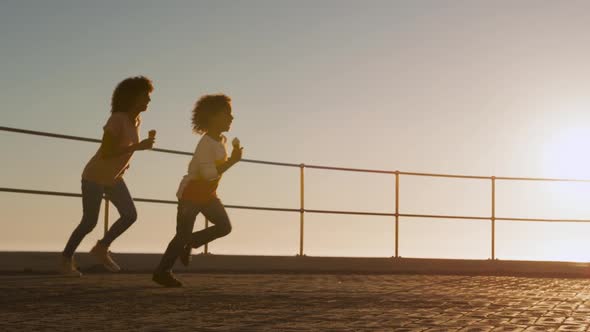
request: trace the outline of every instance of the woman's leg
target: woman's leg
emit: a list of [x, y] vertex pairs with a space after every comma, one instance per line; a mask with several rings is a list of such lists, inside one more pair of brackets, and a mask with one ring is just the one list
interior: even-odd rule
[[72, 233], [62, 253], [64, 257], [71, 258], [84, 237], [93, 230], [97, 223], [101, 202], [103, 197], [104, 187], [95, 183], [82, 180], [82, 193], [83, 215], [81, 222]]
[[105, 188], [108, 197], [117, 209], [121, 217], [112, 225], [103, 238], [99, 242], [104, 246], [109, 247], [111, 243], [131, 226], [137, 219], [137, 212], [133, 200], [123, 179], [119, 179], [112, 187]]
[[176, 233], [174, 237], [170, 242], [164, 254], [163, 255], [160, 263], [156, 270], [158, 272], [170, 272], [177, 258], [180, 254], [187, 243], [190, 241], [192, 232], [196, 218], [200, 210], [198, 206], [186, 201], [180, 201], [177, 210], [177, 222]]
[[197, 248], [216, 239], [227, 235], [231, 232], [232, 228], [228, 215], [221, 201], [217, 197], [203, 206], [202, 207], [201, 211], [206, 218], [214, 225], [212, 226], [192, 234], [190, 243], [193, 248]]

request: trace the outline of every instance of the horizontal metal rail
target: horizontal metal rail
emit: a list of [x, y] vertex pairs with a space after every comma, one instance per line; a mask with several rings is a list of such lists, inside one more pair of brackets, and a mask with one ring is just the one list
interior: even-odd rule
[[[458, 219], [479, 220], [490, 220], [493, 218], [491, 217], [469, 216], [464, 216], [444, 215], [440, 215], [418, 214], [404, 214], [402, 213], [398, 215], [401, 217], [417, 218], [446, 219]], [[496, 220], [498, 219], [497, 217]]]
[[[0, 131], [14, 132], [17, 133], [33, 135], [37, 136], [41, 136], [79, 141], [98, 143], [102, 143], [100, 139], [89, 138], [69, 135], [58, 134], [46, 132], [28, 130], [8, 127], [0, 126]], [[242, 159], [242, 162], [271, 165], [277, 166], [296, 167], [300, 167], [300, 164], [287, 163], [279, 162], [256, 160], [246, 159]], [[190, 152], [176, 150], [159, 148], [153, 148], [152, 151], [171, 154], [191, 156], [194, 154]]]
[[367, 169], [352, 168], [338, 167], [328, 166], [312, 165], [304, 164], [305, 168], [315, 169], [330, 170], [340, 171], [355, 172], [377, 173], [386, 174], [394, 174], [397, 172], [395, 171]]
[[[359, 172], [389, 174], [397, 174], [411, 176], [434, 177], [459, 178], [472, 179], [490, 179], [494, 178], [498, 180], [533, 181], [573, 182], [590, 182], [590, 179], [547, 178], [519, 177], [485, 176], [448, 174], [426, 173], [385, 170], [354, 168], [330, 166], [314, 165], [268, 161], [249, 159], [242, 159], [243, 162], [278, 166], [293, 167], [302, 167], [313, 169], [318, 169], [338, 171]], [[98, 139], [76, 136], [59, 134], [15, 128], [3, 126], [0, 126], [0, 131], [14, 132], [24, 134], [81, 141], [99, 143], [102, 141]], [[192, 156], [192, 152], [183, 151], [159, 148], [155, 148], [151, 151], [173, 154]]]
[[[234, 209], [261, 210], [268, 211], [291, 212], [298, 213], [302, 211], [306, 213], [325, 214], [360, 215], [370, 216], [399, 217], [418, 218], [441, 219], [456, 219], [479, 220], [491, 220], [493, 217], [471, 216], [441, 215], [421, 214], [387, 213], [356, 211], [328, 210], [306, 209], [267, 207], [257, 206], [235, 205], [223, 205], [227, 208]], [[77, 193], [35, 190], [12, 188], [0, 187], [0, 192], [6, 192], [43, 195], [51, 196], [74, 197], [82, 197], [82, 195]], [[551, 222], [590, 222], [590, 219], [558, 219], [536, 218], [499, 217], [498, 217], [494, 220], [509, 221]], [[137, 202], [141, 202], [165, 204], [178, 204], [177, 200], [167, 200], [143, 198], [136, 197], [132, 199]]]
[[[82, 197], [82, 195], [78, 193], [61, 192], [53, 191], [47, 191], [35, 190], [12, 188], [0, 187], [0, 192], [7, 192], [27, 194], [44, 195], [50, 196], [75, 197]], [[263, 210], [268, 211], [297, 212], [300, 212], [300, 209], [290, 208], [283, 208], [267, 207], [253, 206], [231, 205], [223, 205], [227, 208], [238, 209]], [[140, 198], [136, 197], [132, 199], [137, 202], [157, 203], [162, 204], [178, 204], [178, 201], [174, 200], [164, 200], [158, 199]]]
[[509, 180], [518, 181], [537, 181], [556, 182], [590, 182], [590, 180], [588, 179], [578, 179], [556, 178], [539, 178], [519, 177], [495, 177], [496, 180], [504, 180], [511, 181]]
[[428, 173], [406, 172], [399, 172], [400, 175], [416, 176], [427, 177], [435, 177], [454, 178], [475, 179], [483, 179], [488, 180], [492, 178], [493, 177], [487, 176], [476, 176], [462, 175], [440, 174]]

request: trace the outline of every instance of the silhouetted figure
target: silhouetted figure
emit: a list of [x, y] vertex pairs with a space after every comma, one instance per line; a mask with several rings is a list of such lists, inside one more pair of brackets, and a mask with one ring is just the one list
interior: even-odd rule
[[[169, 287], [181, 287], [182, 283], [172, 274], [172, 267], [179, 256], [183, 265], [188, 266], [192, 248], [197, 248], [231, 232], [231, 223], [223, 205], [216, 193], [222, 174], [242, 159], [242, 149], [237, 138], [232, 142], [233, 148], [231, 155], [228, 160], [226, 144], [227, 138], [221, 133], [229, 131], [233, 119], [231, 105], [231, 99], [225, 95], [217, 95], [205, 95], [198, 100], [192, 112], [192, 122], [194, 131], [202, 136], [196, 148], [187, 173], [180, 183], [177, 193], [178, 201], [176, 234], [169, 244], [160, 262], [153, 275], [153, 281], [161, 285]], [[200, 212], [214, 225], [197, 232], [192, 232], [196, 217]]]
[[62, 254], [62, 259], [60, 269], [63, 274], [77, 276], [81, 276], [75, 265], [73, 256], [76, 249], [85, 236], [93, 230], [97, 223], [102, 199], [104, 193], [118, 210], [120, 217], [110, 228], [102, 239], [97, 242], [90, 252], [94, 256], [110, 271], [117, 272], [121, 269], [112, 259], [108, 249], [111, 243], [134, 223], [137, 218], [136, 208], [128, 189], [123, 179], [123, 175], [134, 152], [140, 150], [152, 149], [155, 139], [155, 131], [150, 131], [150, 137], [139, 142], [140, 113], [145, 112], [150, 101], [150, 94], [153, 90], [152, 82], [147, 77], [139, 76], [126, 79], [119, 83], [113, 92], [111, 104], [111, 115], [103, 128], [104, 132], [101, 145], [96, 153], [85, 166], [82, 175], [82, 192], [83, 214], [82, 220], [71, 235]]

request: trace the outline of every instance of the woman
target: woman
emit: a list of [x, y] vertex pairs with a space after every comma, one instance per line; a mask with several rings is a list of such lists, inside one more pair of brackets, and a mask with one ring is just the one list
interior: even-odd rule
[[140, 150], [152, 149], [154, 143], [155, 131], [150, 131], [150, 137], [139, 142], [139, 129], [141, 121], [140, 114], [146, 111], [150, 100], [150, 94], [153, 90], [152, 82], [143, 75], [126, 79], [119, 83], [113, 92], [111, 104], [111, 115], [103, 128], [104, 132], [101, 145], [96, 153], [85, 166], [82, 175], [82, 192], [83, 214], [81, 222], [72, 233], [62, 253], [60, 270], [63, 275], [82, 276], [75, 265], [73, 256], [76, 249], [85, 236], [93, 230], [97, 223], [103, 194], [112, 202], [121, 216], [110, 228], [102, 239], [97, 242], [90, 252], [94, 256], [109, 270], [116, 273], [121, 269], [111, 257], [108, 249], [112, 242], [133, 224], [137, 218], [136, 208], [123, 178], [124, 173], [134, 152]]
[[[218, 238], [228, 235], [231, 231], [231, 223], [223, 205], [217, 196], [216, 190], [222, 174], [242, 159], [242, 149], [238, 140], [234, 138], [232, 154], [228, 159], [226, 146], [227, 138], [221, 133], [229, 131], [233, 119], [230, 98], [222, 94], [204, 96], [199, 99], [192, 112], [192, 122], [194, 131], [202, 136], [196, 148], [188, 169], [188, 173], [183, 178], [178, 188], [177, 195], [178, 201], [176, 234], [169, 244], [160, 262], [153, 275], [153, 281], [163, 286], [172, 287], [182, 287], [182, 282], [175, 278], [171, 271], [177, 257], [180, 257], [183, 264], [188, 265], [192, 248], [197, 248]], [[202, 213], [214, 225], [198, 232], [191, 233], [198, 213]]]

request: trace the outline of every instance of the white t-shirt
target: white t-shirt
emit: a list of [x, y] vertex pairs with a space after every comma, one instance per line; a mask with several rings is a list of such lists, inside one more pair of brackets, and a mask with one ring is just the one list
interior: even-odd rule
[[221, 135], [221, 141], [217, 141], [209, 136], [205, 134], [201, 138], [196, 148], [188, 167], [188, 171], [181, 181], [178, 189], [176, 195], [179, 200], [182, 196], [183, 192], [187, 185], [192, 180], [218, 180], [221, 176], [217, 170], [217, 166], [227, 161], [228, 159], [227, 146], [226, 148], [227, 139], [225, 136]]

